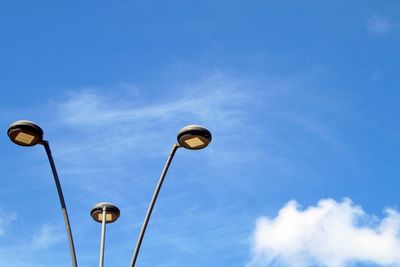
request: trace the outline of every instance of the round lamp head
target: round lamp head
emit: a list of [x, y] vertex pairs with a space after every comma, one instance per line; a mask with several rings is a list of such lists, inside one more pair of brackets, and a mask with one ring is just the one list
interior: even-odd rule
[[212, 137], [211, 133], [208, 130], [201, 126], [197, 125], [190, 125], [185, 127], [180, 130], [177, 137], [179, 145], [188, 149], [195, 150], [201, 149], [206, 147], [211, 141]]
[[103, 210], [105, 207], [106, 211], [106, 223], [112, 223], [116, 221], [119, 217], [120, 216], [120, 212], [119, 208], [114, 205], [110, 203], [104, 202], [100, 203], [98, 203], [92, 208], [91, 213], [92, 218], [97, 222], [102, 223], [103, 215]]
[[39, 126], [34, 123], [30, 121], [25, 120], [21, 120], [15, 122], [11, 124], [7, 132], [8, 135], [12, 142], [19, 145], [24, 146], [33, 146], [37, 144], [42, 142], [43, 138], [43, 131]]

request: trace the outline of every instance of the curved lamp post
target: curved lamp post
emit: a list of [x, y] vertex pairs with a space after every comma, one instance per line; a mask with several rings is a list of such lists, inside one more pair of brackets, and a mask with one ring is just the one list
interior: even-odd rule
[[195, 125], [191, 125], [183, 128], [179, 131], [177, 137], [178, 143], [174, 144], [170, 152], [163, 170], [160, 177], [152, 198], [139, 235], [132, 259], [130, 267], [134, 267], [136, 262], [143, 238], [150, 218], [151, 214], [159, 193], [170, 164], [174, 156], [176, 151], [179, 147], [183, 147], [192, 150], [198, 150], [206, 147], [211, 142], [212, 138], [211, 132], [201, 126]]
[[23, 146], [33, 146], [37, 144], [40, 144], [44, 146], [47, 155], [52, 171], [58, 194], [61, 206], [65, 224], [68, 237], [72, 263], [73, 267], [77, 267], [77, 263], [76, 256], [72, 234], [66, 206], [60, 183], [54, 161], [50, 149], [49, 142], [43, 139], [43, 130], [39, 126], [34, 123], [30, 121], [25, 120], [21, 120], [15, 122], [11, 124], [7, 132], [8, 135], [12, 142], [18, 145]]
[[92, 218], [97, 222], [101, 223], [102, 225], [101, 235], [100, 248], [99, 267], [103, 267], [104, 259], [105, 238], [106, 228], [106, 224], [112, 223], [114, 222], [119, 218], [120, 214], [120, 210], [114, 205], [110, 203], [104, 202], [96, 204], [93, 208], [92, 207], [91, 214]]

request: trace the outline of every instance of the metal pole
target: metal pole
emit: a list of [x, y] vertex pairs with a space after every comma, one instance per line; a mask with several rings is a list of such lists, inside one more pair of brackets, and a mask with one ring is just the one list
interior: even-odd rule
[[99, 263], [99, 267], [103, 267], [104, 259], [104, 250], [105, 242], [106, 224], [106, 206], [103, 207], [102, 220], [101, 238], [100, 247], [100, 254]]
[[77, 261], [76, 256], [73, 239], [72, 232], [71, 228], [67, 211], [67, 209], [61, 187], [54, 161], [51, 152], [50, 147], [48, 141], [43, 140], [42, 143], [46, 151], [47, 156], [49, 160], [57, 190], [61, 206], [65, 224], [69, 242], [70, 253], [71, 255], [72, 265], [73, 267], [77, 267]]
[[169, 155], [163, 170], [160, 177], [154, 193], [151, 201], [146, 215], [140, 232], [131, 262], [131, 263], [130, 267], [134, 267], [136, 262], [141, 245], [147, 226], [154, 206], [158, 196], [160, 190], [164, 180], [166, 174], [169, 168], [169, 166], [174, 156], [176, 151], [179, 147], [179, 144], [174, 144]]

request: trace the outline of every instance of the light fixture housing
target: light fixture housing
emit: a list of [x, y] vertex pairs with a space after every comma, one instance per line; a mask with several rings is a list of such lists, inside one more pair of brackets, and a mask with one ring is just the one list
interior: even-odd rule
[[120, 216], [120, 212], [119, 208], [114, 205], [110, 203], [104, 202], [100, 202], [102, 203], [98, 203], [92, 208], [91, 213], [92, 218], [97, 222], [102, 223], [103, 215], [103, 208], [107, 209], [106, 210], [106, 224], [115, 222], [119, 217]]
[[20, 120], [13, 123], [12, 123], [8, 129], [7, 133], [11, 141], [18, 145], [25, 146], [33, 146], [42, 142], [43, 140], [43, 130], [36, 124], [30, 121], [26, 120]]
[[208, 146], [212, 139], [212, 135], [211, 135], [210, 131], [203, 127], [198, 125], [190, 125], [181, 129], [178, 133], [177, 139], [180, 146], [192, 150], [197, 150], [202, 149]]

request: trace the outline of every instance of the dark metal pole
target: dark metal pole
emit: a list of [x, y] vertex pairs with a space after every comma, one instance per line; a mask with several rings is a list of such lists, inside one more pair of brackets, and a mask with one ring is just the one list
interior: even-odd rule
[[65, 224], [69, 242], [70, 254], [71, 254], [72, 264], [73, 267], [77, 267], [77, 262], [72, 233], [68, 216], [67, 209], [61, 187], [54, 161], [51, 152], [50, 147], [48, 141], [43, 140], [42, 143], [46, 151], [52, 171], [57, 190], [61, 206]]
[[105, 205], [103, 206], [102, 217], [102, 226], [101, 233], [100, 250], [99, 267], [103, 267], [104, 259], [104, 252], [105, 242], [106, 224], [106, 211], [107, 209]]
[[170, 164], [174, 156], [176, 151], [179, 147], [179, 144], [174, 144], [169, 155], [163, 170], [160, 177], [154, 193], [151, 201], [146, 215], [141, 229], [137, 243], [135, 248], [130, 267], [134, 267], [136, 262], [141, 245], [147, 226], [154, 206], [158, 196], [160, 190], [167, 172]]

